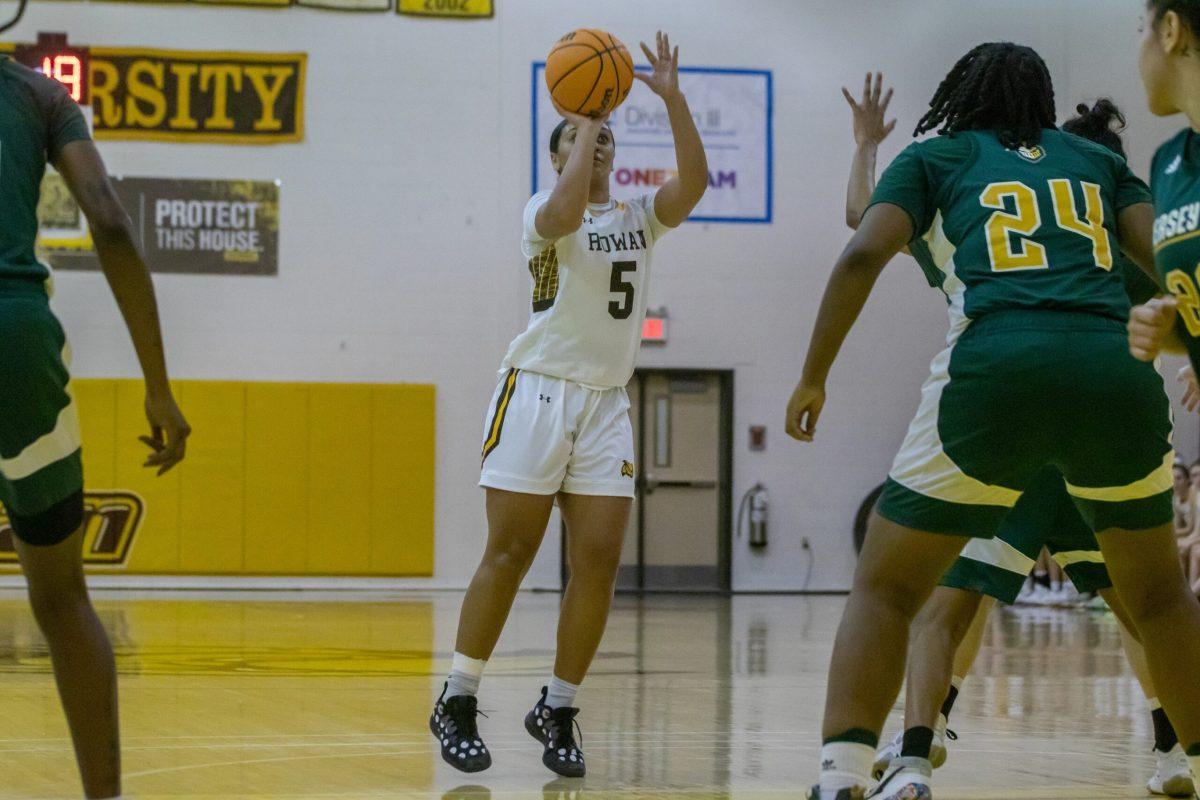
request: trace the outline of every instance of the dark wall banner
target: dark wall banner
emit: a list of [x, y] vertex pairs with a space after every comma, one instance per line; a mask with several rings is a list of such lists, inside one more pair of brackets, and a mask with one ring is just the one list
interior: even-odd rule
[[90, 48], [90, 87], [88, 103], [93, 107], [96, 139], [142, 140], [260, 144], [302, 141], [304, 130], [304, 94], [307, 56], [301, 53], [278, 54], [180, 51], [130, 48]]
[[[144, 256], [153, 272], [216, 275], [273, 275], [278, 274], [279, 186], [277, 182], [135, 178], [113, 179], [119, 198], [133, 220]], [[100, 266], [83, 220], [69, 193], [61, 190], [61, 177], [51, 174], [44, 183], [39, 215], [42, 224], [38, 250], [55, 270], [98, 270]]]

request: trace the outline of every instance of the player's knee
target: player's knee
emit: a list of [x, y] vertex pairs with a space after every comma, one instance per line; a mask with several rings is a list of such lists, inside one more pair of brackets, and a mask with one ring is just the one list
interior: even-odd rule
[[614, 582], [619, 569], [621, 558], [621, 548], [597, 543], [592, 545], [582, 544], [575, 545], [570, 559], [571, 563], [572, 575], [577, 575], [586, 580], [592, 580], [600, 582]]
[[902, 615], [910, 619], [915, 618], [922, 607], [927, 596], [923, 593], [914, 591], [914, 587], [906, 583], [898, 577], [893, 577], [876, 574], [869, 578], [861, 577], [855, 582], [854, 591], [861, 594], [865, 600], [887, 609], [890, 613]]
[[36, 619], [43, 630], [52, 627], [58, 620], [76, 616], [81, 608], [86, 608], [90, 603], [84, 581], [80, 575], [79, 580], [58, 581], [53, 585], [37, 585], [31, 582], [29, 588], [29, 600]]
[[1144, 581], [1134, 586], [1131, 591], [1122, 592], [1121, 598], [1135, 626], [1139, 626], [1144, 622], [1153, 620], [1178, 608], [1178, 606], [1192, 601], [1185, 585], [1181, 582], [1169, 581]]
[[26, 544], [35, 547], [50, 547], [60, 544], [71, 536], [81, 526], [84, 511], [82, 490], [38, 513], [29, 515], [14, 514], [10, 513], [10, 523], [17, 538]]
[[484, 559], [488, 567], [496, 571], [523, 576], [530, 566], [537, 552], [537, 546], [522, 537], [509, 537], [488, 549]]

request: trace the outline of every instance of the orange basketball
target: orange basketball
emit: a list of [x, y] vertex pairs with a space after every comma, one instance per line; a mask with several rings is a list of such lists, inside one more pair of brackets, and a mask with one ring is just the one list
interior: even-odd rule
[[547, 56], [545, 76], [550, 93], [558, 104], [568, 111], [594, 117], [610, 113], [626, 99], [633, 83], [633, 60], [627, 48], [613, 35], [596, 29], [578, 29], [561, 38]]

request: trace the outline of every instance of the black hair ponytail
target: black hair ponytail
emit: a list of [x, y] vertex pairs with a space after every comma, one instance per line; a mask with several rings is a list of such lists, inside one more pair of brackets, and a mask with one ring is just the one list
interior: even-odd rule
[[1077, 106], [1076, 110], [1079, 116], [1073, 118], [1062, 125], [1063, 130], [1090, 140], [1102, 145], [1115, 152], [1124, 158], [1126, 155], [1120, 135], [1126, 124], [1125, 117], [1113, 101], [1107, 98], [1102, 98], [1090, 107], [1082, 103]]

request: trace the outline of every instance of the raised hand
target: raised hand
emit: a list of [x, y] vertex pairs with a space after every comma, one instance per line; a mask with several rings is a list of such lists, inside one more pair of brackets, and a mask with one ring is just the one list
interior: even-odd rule
[[878, 145], [894, 130], [897, 121], [894, 117], [890, 122], [884, 122], [893, 93], [891, 86], [881, 97], [883, 77], [881, 72], [872, 73], [868, 72], [865, 77], [861, 101], [856, 102], [848, 89], [843, 87], [842, 92], [852, 110], [854, 139], [858, 145]]
[[640, 45], [652, 68], [651, 74], [635, 71], [634, 78], [643, 82], [656, 94], [664, 98], [679, 92], [678, 71], [678, 46], [672, 50], [669, 40], [669, 36], [659, 30], [656, 35], [657, 52], [653, 52], [646, 43], [641, 41]]

